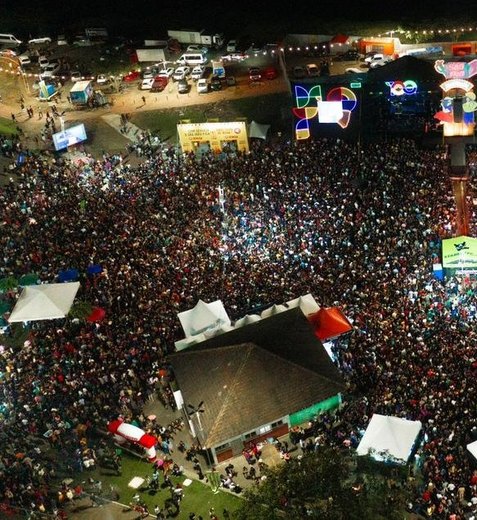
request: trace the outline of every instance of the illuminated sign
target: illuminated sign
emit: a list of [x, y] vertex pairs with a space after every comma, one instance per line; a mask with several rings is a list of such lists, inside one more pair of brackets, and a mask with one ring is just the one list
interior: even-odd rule
[[177, 125], [178, 133], [181, 146], [183, 152], [195, 152], [201, 144], [207, 143], [212, 151], [216, 153], [221, 153], [225, 143], [232, 142], [236, 143], [237, 149], [240, 151], [249, 152], [246, 122], [208, 122], [206, 123], [199, 123], [195, 124], [191, 123]]
[[325, 99], [323, 99], [321, 85], [315, 85], [310, 88], [299, 85], [295, 85], [294, 93], [296, 107], [293, 108], [293, 113], [299, 119], [295, 126], [295, 136], [297, 140], [309, 139], [310, 135], [310, 130], [309, 121], [317, 117], [319, 123], [332, 123], [337, 124], [343, 129], [347, 128], [351, 117], [351, 113], [355, 108], [357, 104], [356, 96], [353, 91], [345, 87], [336, 87], [330, 90]]
[[444, 60], [436, 60], [434, 67], [437, 72], [445, 76], [446, 79], [469, 79], [477, 74], [477, 60], [473, 60], [469, 62], [449, 62], [445, 63]]
[[350, 83], [350, 87], [351, 89], [355, 88], [353, 89], [358, 89], [362, 88], [362, 84], [359, 82], [352, 82], [354, 83]]
[[417, 84], [413, 80], [409, 80], [403, 81], [398, 80], [396, 81], [389, 81], [384, 83], [390, 88], [390, 95], [395, 96], [412, 95], [417, 93]]
[[451, 79], [441, 83], [440, 87], [445, 93], [453, 89], [460, 89], [467, 92], [473, 89], [473, 85], [471, 82], [464, 79]]

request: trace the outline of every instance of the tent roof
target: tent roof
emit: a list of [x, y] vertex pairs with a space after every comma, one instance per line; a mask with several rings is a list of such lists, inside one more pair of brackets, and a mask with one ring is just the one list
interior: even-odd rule
[[331, 38], [330, 43], [333, 44], [339, 44], [339, 43], [343, 44], [347, 42], [349, 38], [349, 36], [342, 34], [338, 34]]
[[209, 303], [199, 300], [194, 308], [177, 314], [180, 321], [186, 337], [197, 335], [211, 329], [217, 328], [223, 325], [230, 325], [231, 322], [224, 307], [222, 302], [219, 300]]
[[320, 340], [323, 341], [338, 337], [339, 336], [353, 330], [352, 326], [346, 317], [338, 307], [331, 307], [327, 308], [321, 307], [319, 311], [309, 315], [308, 318], [309, 320], [315, 328], [315, 333]]
[[46, 284], [24, 287], [8, 320], [10, 322], [34, 321], [60, 318], [64, 318], [69, 311], [72, 305], [80, 285], [79, 281], [70, 283], [60, 283]]
[[387, 452], [396, 459], [406, 462], [409, 458], [414, 443], [422, 427], [421, 421], [412, 421], [392, 416], [386, 416], [378, 414], [374, 414], [371, 419], [364, 435], [357, 449], [358, 455], [367, 455], [371, 449], [378, 453]]
[[300, 307], [300, 308], [305, 316], [312, 313], [317, 312], [320, 308], [314, 297], [309, 293], [306, 294], [299, 297], [288, 301], [285, 305], [289, 308]]
[[266, 139], [267, 138], [267, 134], [270, 128], [270, 125], [264, 124], [260, 124], [254, 121], [252, 121], [249, 126], [249, 137], [252, 138]]
[[477, 460], [477, 441], [475, 441], [467, 445], [467, 449]]

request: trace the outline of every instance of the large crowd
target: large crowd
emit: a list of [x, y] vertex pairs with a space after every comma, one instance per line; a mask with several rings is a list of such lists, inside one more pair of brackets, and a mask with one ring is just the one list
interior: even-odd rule
[[[439, 259], [441, 238], [453, 235], [455, 209], [445, 168], [445, 149], [419, 150], [412, 141], [398, 140], [358, 147], [340, 140], [322, 140], [305, 143], [254, 144], [249, 154], [229, 153], [196, 157], [162, 146], [145, 132], [128, 152], [141, 157], [139, 166], [131, 167], [126, 156], [105, 154], [98, 161], [86, 155], [77, 161], [24, 152], [24, 160], [5, 173], [19, 177], [1, 189], [0, 278], [36, 272], [42, 282], [56, 282], [59, 271], [71, 268], [79, 270], [81, 286], [78, 298], [106, 311], [106, 319], [93, 323], [73, 319], [31, 323], [22, 348], [2, 347], [0, 357], [1, 422], [0, 501], [27, 508], [51, 510], [57, 507], [48, 486], [57, 468], [43, 456], [49, 445], [83, 459], [89, 432], [121, 414], [127, 418], [140, 416], [144, 402], [170, 370], [166, 356], [182, 336], [177, 313], [193, 307], [199, 298], [207, 302], [220, 298], [233, 320], [264, 305], [281, 302], [311, 292], [321, 305], [339, 304], [355, 327], [348, 349], [340, 351], [339, 364], [348, 386], [338, 428], [323, 423], [322, 433], [328, 442], [355, 441], [375, 411], [423, 421], [424, 441], [419, 453], [425, 486], [416, 495], [415, 510], [436, 519], [469, 519], [477, 501], [477, 471], [465, 444], [477, 438], [477, 421], [475, 416], [477, 284], [470, 276], [456, 276], [443, 283], [433, 277], [432, 264]], [[18, 294], [13, 289], [1, 297], [13, 306]], [[91, 264], [102, 266], [100, 274], [87, 274]], [[219, 200], [219, 187], [226, 197], [223, 206]]]

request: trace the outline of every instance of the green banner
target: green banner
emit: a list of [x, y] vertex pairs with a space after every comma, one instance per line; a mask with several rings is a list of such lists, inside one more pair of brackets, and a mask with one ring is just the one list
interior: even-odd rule
[[320, 413], [329, 410], [336, 408], [341, 404], [341, 394], [337, 394], [312, 406], [294, 413], [289, 416], [290, 422], [290, 426], [294, 426], [299, 425], [308, 421], [313, 418]]
[[442, 252], [443, 268], [472, 268], [477, 267], [477, 239], [465, 236], [461, 236], [448, 239], [444, 239], [442, 242]]

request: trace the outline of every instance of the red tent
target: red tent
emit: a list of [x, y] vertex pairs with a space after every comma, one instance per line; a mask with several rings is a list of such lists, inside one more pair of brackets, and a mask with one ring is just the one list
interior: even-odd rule
[[324, 341], [335, 338], [352, 330], [352, 326], [342, 312], [338, 307], [331, 307], [327, 308], [323, 307], [315, 313], [308, 315], [308, 319], [314, 328], [315, 334], [321, 341]]
[[95, 307], [87, 318], [88, 323], [89, 322], [98, 322], [104, 319], [106, 314], [105, 310], [104, 309], [99, 307]]
[[348, 41], [349, 37], [347, 35], [341, 34], [337, 34], [330, 40], [330, 44], [344, 44]]

